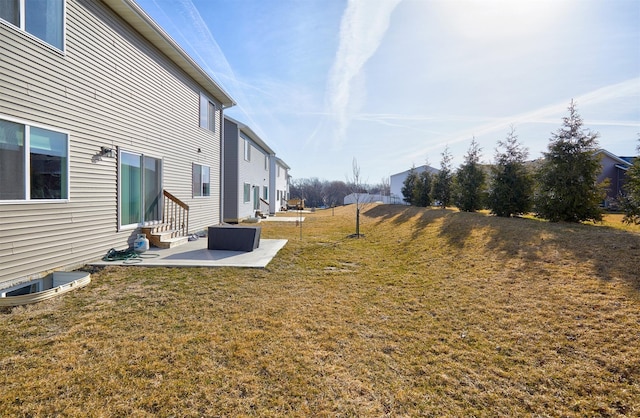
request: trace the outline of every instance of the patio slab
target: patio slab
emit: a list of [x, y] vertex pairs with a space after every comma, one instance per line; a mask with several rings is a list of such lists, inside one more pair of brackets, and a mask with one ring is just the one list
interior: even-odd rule
[[250, 252], [213, 250], [207, 250], [207, 238], [202, 238], [171, 249], [165, 249], [151, 248], [139, 258], [121, 261], [98, 261], [89, 264], [96, 266], [122, 265], [176, 267], [236, 267], [265, 268], [287, 241], [283, 239], [261, 239], [258, 248]]

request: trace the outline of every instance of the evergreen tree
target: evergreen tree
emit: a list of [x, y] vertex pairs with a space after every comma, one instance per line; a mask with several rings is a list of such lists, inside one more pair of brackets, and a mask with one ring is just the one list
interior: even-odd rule
[[439, 173], [433, 177], [432, 196], [433, 200], [439, 202], [443, 209], [450, 205], [451, 201], [453, 176], [451, 165], [452, 157], [449, 151], [448, 147], [446, 147], [442, 154], [441, 167]]
[[403, 200], [409, 204], [414, 204], [414, 196], [415, 184], [417, 180], [417, 174], [414, 166], [412, 166], [408, 174], [403, 183], [403, 187], [401, 188], [401, 192], [403, 196]]
[[516, 215], [521, 215], [530, 211], [532, 206], [533, 180], [524, 164], [528, 155], [528, 151], [520, 145], [513, 126], [505, 141], [498, 141], [498, 146], [502, 148], [502, 152], [496, 149], [495, 164], [492, 168], [492, 179], [489, 194], [488, 205], [492, 213], [498, 216], [505, 217]]
[[481, 148], [474, 138], [466, 154], [464, 162], [460, 167], [455, 177], [454, 188], [454, 202], [461, 211], [469, 212], [473, 212], [482, 208], [483, 204], [483, 192], [485, 180], [485, 174], [480, 165]]
[[421, 207], [427, 207], [431, 205], [431, 197], [432, 177], [428, 170], [423, 171], [417, 177], [414, 190], [414, 204]]
[[570, 222], [597, 221], [602, 221], [602, 212], [599, 206], [604, 198], [603, 188], [595, 183], [601, 170], [600, 162], [594, 154], [597, 148], [597, 142], [598, 134], [582, 128], [583, 122], [577, 111], [574, 101], [572, 100], [568, 109], [569, 115], [563, 118], [563, 126], [553, 134], [548, 147], [548, 152], [544, 153], [544, 160], [537, 175], [538, 189], [535, 199], [535, 209], [538, 216], [553, 222], [562, 221]]
[[[634, 161], [633, 166], [626, 172], [626, 182], [624, 186], [624, 191], [625, 193], [621, 200], [624, 215], [623, 222], [630, 224], [640, 224], [640, 155]], [[640, 154], [640, 145], [639, 143], [637, 150]]]

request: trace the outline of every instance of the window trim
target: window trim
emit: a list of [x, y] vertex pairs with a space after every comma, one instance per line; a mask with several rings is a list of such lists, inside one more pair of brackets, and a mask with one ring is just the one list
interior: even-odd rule
[[[203, 91], [200, 94], [199, 124], [200, 128], [204, 129], [210, 132], [215, 133], [217, 132], [216, 115], [218, 111], [218, 107], [215, 101], [211, 100]], [[212, 115], [210, 113], [210, 109], [212, 109]], [[213, 115], [213, 120], [209, 117]]]
[[[197, 163], [193, 162], [192, 165], [192, 197], [197, 199], [206, 198], [211, 198], [211, 166]], [[208, 172], [209, 176], [208, 180], [209, 188], [209, 195], [198, 194], [194, 193], [197, 192], [193, 186], [194, 172], [196, 166], [209, 168]], [[202, 188], [203, 180], [202, 178], [203, 174], [202, 169], [200, 172], [200, 187], [199, 192], [202, 192]]]
[[252, 161], [251, 160], [251, 144], [249, 140], [248, 139], [244, 139], [244, 160], [248, 162]]
[[62, 48], [58, 48], [58, 47], [37, 36], [26, 30], [26, 14], [25, 12], [26, 4], [25, 0], [18, 0], [19, 7], [19, 27], [10, 22], [0, 17], [0, 24], [4, 24], [13, 29], [46, 47], [50, 48], [54, 51], [64, 55], [66, 51], [66, 45], [67, 13], [66, 15], [67, 8], [66, 6], [67, 0], [62, 0]]
[[[243, 203], [246, 204], [251, 202], [251, 184], [246, 182], [244, 182], [243, 185]], [[248, 201], [247, 199], [248, 197]]]
[[[159, 187], [160, 191], [164, 190], [164, 179], [165, 161], [163, 157], [152, 154], [126, 149], [118, 147], [117, 168], [117, 214], [118, 232], [122, 231], [133, 230], [145, 225], [148, 221], [144, 220], [141, 222], [129, 224], [122, 224], [122, 212], [121, 208], [122, 200], [122, 162], [123, 160], [122, 153], [126, 153], [132, 155], [136, 155], [142, 159], [141, 164], [141, 170], [144, 170], [144, 158], [147, 157], [160, 161], [161, 165], [160, 182]], [[161, 215], [163, 214], [162, 198], [159, 203], [160, 206], [159, 211]], [[141, 202], [141, 212], [144, 211], [143, 206], [144, 202]], [[144, 190], [142, 192], [144, 195]]]
[[[25, 161], [23, 174], [25, 181], [25, 199], [14, 199], [0, 200], [0, 205], [9, 204], [67, 203], [71, 201], [71, 175], [70, 149], [71, 137], [70, 132], [59, 128], [32, 122], [2, 114], [0, 114], [0, 119], [6, 121], [24, 125], [25, 129]], [[30, 141], [30, 128], [32, 127], [48, 130], [66, 135], [66, 156], [67, 162], [66, 166], [67, 192], [67, 197], [62, 199], [31, 199], [30, 150], [31, 146]]]
[[17, 290], [22, 289], [26, 287], [29, 287], [36, 290], [31, 291], [27, 294], [31, 294], [43, 291], [44, 289], [44, 279], [36, 279], [27, 282], [23, 282], [7, 288], [0, 290], [0, 298], [12, 297], [7, 295], [7, 294]]

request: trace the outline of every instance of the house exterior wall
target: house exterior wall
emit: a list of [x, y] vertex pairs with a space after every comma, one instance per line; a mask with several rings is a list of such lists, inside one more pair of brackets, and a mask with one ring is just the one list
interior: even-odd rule
[[603, 150], [597, 153], [599, 154], [602, 170], [597, 179], [598, 184], [608, 178], [610, 183], [607, 191], [607, 198], [614, 199], [618, 197], [622, 192], [625, 180], [626, 171], [616, 166], [630, 167], [630, 164], [626, 161], [611, 155]]
[[[73, 268], [101, 257], [111, 248], [125, 248], [134, 239], [137, 229], [120, 229], [118, 218], [118, 158], [104, 158], [99, 162], [94, 158], [102, 146], [163, 159], [162, 187], [190, 205], [190, 231], [197, 231], [220, 222], [221, 107], [217, 105], [215, 133], [199, 126], [200, 94], [204, 89], [101, 1], [66, 0], [65, 51], [59, 51], [6, 23], [0, 21], [0, 117], [69, 133], [69, 200], [52, 202], [0, 202], [0, 283], [42, 276], [52, 270]], [[211, 167], [211, 192], [209, 197], [193, 198], [191, 176], [193, 162]]]
[[[238, 188], [244, 193], [244, 184], [248, 182], [251, 186], [250, 201], [245, 203], [242, 198], [240, 201], [239, 218], [243, 219], [254, 216], [256, 201], [254, 197], [254, 187], [259, 187], [259, 197], [263, 198], [263, 191], [264, 187], [269, 187], [269, 165], [265, 166], [265, 155], [268, 159], [268, 153], [240, 130], [240, 138], [239, 145], [241, 152], [239, 160], [239, 181]], [[250, 157], [249, 161], [244, 159], [244, 152], [245, 140], [247, 140], [250, 148]], [[257, 205], [263, 213], [268, 212], [268, 206], [260, 201]]]
[[288, 172], [289, 168], [283, 161], [276, 157], [271, 157], [271, 178], [270, 187], [272, 191], [270, 195], [270, 213], [274, 214], [281, 211], [283, 207], [286, 208], [287, 201], [289, 198], [289, 174]]
[[[249, 128], [231, 118], [225, 117], [224, 147], [225, 151], [224, 174], [224, 222], [236, 223], [255, 215], [255, 211], [259, 210], [263, 213], [269, 213], [268, 198], [266, 204], [259, 199], [264, 197], [264, 188], [267, 187], [269, 195], [271, 195], [270, 180], [270, 160], [273, 156], [271, 150], [264, 147]], [[249, 200], [245, 202], [244, 184], [249, 184]], [[249, 160], [245, 160], [245, 140], [249, 147]], [[256, 209], [255, 188], [259, 188], [258, 209]]]
[[238, 161], [240, 157], [239, 153], [241, 150], [238, 145], [239, 139], [239, 128], [237, 124], [232, 121], [224, 118], [224, 146], [223, 179], [224, 183], [223, 206], [223, 220], [226, 222], [237, 222], [239, 218], [239, 209], [243, 191], [238, 188], [239, 178]]

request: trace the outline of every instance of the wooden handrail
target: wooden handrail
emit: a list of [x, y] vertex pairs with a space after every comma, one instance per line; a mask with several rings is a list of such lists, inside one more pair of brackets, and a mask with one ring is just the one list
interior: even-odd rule
[[174, 230], [181, 236], [187, 236], [189, 232], [189, 206], [185, 203], [167, 191], [163, 189], [163, 210], [162, 223], [168, 226], [169, 229]]
[[163, 195], [183, 208], [187, 210], [189, 210], [189, 206], [178, 198], [169, 192], [165, 190], [163, 190]]

